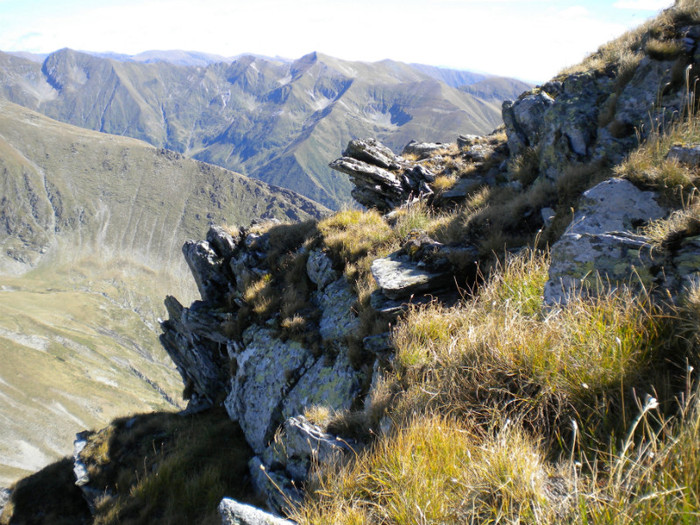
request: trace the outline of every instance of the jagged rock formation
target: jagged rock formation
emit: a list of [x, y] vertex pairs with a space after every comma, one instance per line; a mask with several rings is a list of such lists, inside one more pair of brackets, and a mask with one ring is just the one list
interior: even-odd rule
[[[242, 229], [233, 235], [215, 226], [209, 232], [207, 241], [186, 244], [183, 249], [200, 289], [202, 300], [185, 309], [173, 297], [166, 300], [170, 317], [163, 325], [162, 343], [173, 358], [189, 391], [191, 410], [223, 401], [231, 418], [239, 422], [248, 442], [258, 457], [254, 460], [267, 469], [263, 477], [253, 465], [252, 471], [259, 484], [267, 484], [271, 475], [282, 476], [276, 484], [283, 487], [285, 475], [295, 480], [302, 473], [298, 463], [307, 463], [314, 451], [294, 452], [286, 459], [271, 454], [269, 447], [278, 428], [283, 425], [288, 434], [306, 409], [318, 405], [338, 411], [349, 408], [367, 386], [367, 371], [353, 367], [345, 340], [357, 330], [358, 321], [353, 308], [356, 299], [344, 277], [338, 275], [328, 257], [321, 251], [309, 251], [304, 269], [313, 287], [310, 306], [319, 312], [317, 321], [304, 329], [316, 333], [318, 343], [314, 346], [285, 336], [276, 318], [260, 324], [246, 321], [246, 286], [258, 279], [264, 279], [270, 270], [265, 252], [270, 248], [270, 233], [258, 234], [253, 230]], [[231, 335], [235, 324], [242, 328], [239, 336]], [[274, 499], [276, 490], [273, 485], [267, 495]], [[326, 351], [313, 349], [319, 342]]]
[[[433, 194], [427, 183], [435, 181], [435, 175], [427, 168], [419, 164], [409, 163], [404, 159], [393, 154], [391, 150], [373, 139], [351, 141], [342, 156], [328, 165], [333, 169], [349, 175], [355, 186], [351, 193], [357, 202], [369, 208], [376, 208], [384, 213], [400, 206], [411, 199]], [[426, 148], [419, 151], [434, 151], [435, 148]], [[418, 151], [413, 144], [408, 145]]]

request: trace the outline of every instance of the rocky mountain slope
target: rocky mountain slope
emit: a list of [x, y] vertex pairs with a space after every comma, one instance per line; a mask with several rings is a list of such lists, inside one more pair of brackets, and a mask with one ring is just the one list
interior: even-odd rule
[[347, 180], [328, 169], [327, 160], [353, 137], [376, 136], [391, 147], [400, 148], [411, 140], [449, 140], [459, 133], [484, 133], [500, 123], [499, 109], [402, 63], [385, 61], [373, 64], [343, 61], [314, 52], [290, 63], [246, 55], [228, 63], [221, 62], [200, 66], [182, 66], [162, 61], [151, 63], [113, 60], [66, 49], [50, 54], [42, 64], [0, 52], [0, 96], [61, 121], [104, 132], [134, 137], [188, 156], [234, 170], [269, 183], [289, 188], [332, 208], [349, 201], [350, 187]]
[[[375, 139], [351, 141], [331, 167], [350, 176], [356, 199], [370, 209], [342, 211], [320, 220], [285, 225], [273, 220], [234, 230], [211, 226], [204, 240], [187, 241], [182, 249], [201, 297], [188, 306], [169, 295], [161, 340], [182, 375], [191, 411], [235, 421], [247, 446], [249, 476], [217, 492], [250, 489], [276, 517], [223, 498], [218, 508], [224, 523], [291, 523], [278, 515], [303, 523], [461, 523], [489, 521], [547, 523], [688, 521], [698, 513], [700, 400], [697, 389], [700, 300], [700, 255], [697, 189], [700, 185], [700, 130], [695, 89], [700, 61], [700, 6], [696, 0], [680, 0], [657, 19], [601, 49], [577, 67], [503, 105], [504, 128], [486, 136], [461, 135], [456, 144], [412, 143], [399, 156]], [[135, 518], [134, 504], [142, 510], [141, 520], [178, 520], [178, 514], [198, 512], [201, 523], [217, 520], [210, 497], [181, 502], [182, 512], [159, 496], [157, 505], [144, 506], [166, 452], [144, 455], [143, 478], [118, 484], [110, 454], [123, 453], [122, 441], [104, 451], [105, 436], [126, 426], [121, 420], [106, 430], [82, 434], [74, 458], [80, 484], [96, 521], [112, 523]], [[187, 477], [221, 479], [212, 462], [229, 457], [224, 447], [202, 454], [200, 469], [179, 458]], [[26, 490], [17, 486], [1, 519], [7, 522]], [[185, 476], [170, 464], [163, 475], [176, 487]], [[162, 438], [169, 458], [177, 454], [172, 435]]]

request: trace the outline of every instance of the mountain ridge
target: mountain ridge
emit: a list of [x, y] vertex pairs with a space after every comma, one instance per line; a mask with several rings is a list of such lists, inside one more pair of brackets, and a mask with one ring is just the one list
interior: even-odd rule
[[[115, 60], [64, 49], [50, 54], [41, 64], [0, 52], [0, 96], [64, 122], [108, 133], [130, 136], [291, 189], [303, 188], [306, 195], [332, 208], [349, 201], [349, 185], [326, 166], [328, 159], [353, 137], [377, 136], [396, 151], [413, 139], [448, 141], [463, 133], [486, 133], [500, 123], [500, 108], [449, 86], [407, 64], [391, 61], [372, 63], [346, 61], [314, 52], [288, 63], [247, 55], [229, 63], [218, 62], [200, 66], [178, 66], [161, 61], [148, 63]], [[324, 137], [315, 128], [323, 122]], [[296, 166], [291, 176], [284, 168]]]

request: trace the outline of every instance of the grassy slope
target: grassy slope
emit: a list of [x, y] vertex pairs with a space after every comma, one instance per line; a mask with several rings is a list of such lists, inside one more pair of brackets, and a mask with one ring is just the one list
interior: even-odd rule
[[0, 213], [6, 226], [0, 234], [0, 243], [28, 261], [38, 258], [37, 251], [50, 249], [59, 234], [70, 233], [78, 237], [72, 251], [80, 253], [104, 252], [124, 253], [156, 268], [182, 265], [180, 248], [185, 239], [203, 237], [210, 222], [246, 225], [254, 217], [264, 215], [282, 218], [304, 219], [321, 210], [317, 205], [290, 192], [274, 191], [265, 185], [220, 168], [196, 162], [169, 151], [156, 149], [136, 140], [98, 133], [63, 124], [7, 102], [0, 102], [0, 168], [5, 174], [2, 191], [3, 209]]
[[156, 330], [137, 313], [94, 290], [86, 289], [87, 280], [74, 267], [69, 270], [43, 269], [21, 277], [0, 277], [0, 397], [3, 401], [0, 407], [0, 484], [6, 484], [70, 452], [75, 433], [84, 429], [102, 425], [116, 417], [136, 411], [176, 410], [181, 402], [181, 380], [159, 343]]

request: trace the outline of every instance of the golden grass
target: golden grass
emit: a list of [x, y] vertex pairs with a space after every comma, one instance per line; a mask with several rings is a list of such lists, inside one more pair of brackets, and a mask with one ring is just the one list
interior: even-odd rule
[[537, 445], [514, 427], [483, 437], [447, 417], [425, 416], [411, 421], [388, 440], [380, 441], [369, 451], [360, 455], [351, 466], [331, 472], [321, 480], [309, 503], [293, 518], [301, 523], [327, 524], [384, 523], [400, 524], [429, 523], [468, 523], [469, 519], [499, 516], [503, 519], [528, 521], [547, 513], [545, 483], [550, 472]]
[[677, 30], [683, 26], [700, 23], [700, 0], [677, 0], [674, 6], [665, 10], [658, 16], [650, 20], [612, 41], [605, 44], [579, 64], [566, 68], [559, 74], [558, 78], [568, 75], [581, 72], [594, 71], [602, 72], [611, 68], [617, 73], [617, 88], [619, 92], [629, 79], [630, 75], [645, 53], [658, 60], [668, 60], [676, 57], [680, 51]]
[[677, 207], [683, 203], [700, 185], [700, 173], [698, 169], [667, 158], [671, 146], [678, 145], [691, 144], [700, 142], [700, 129], [696, 112], [694, 87], [688, 86], [688, 101], [686, 109], [686, 116], [681, 120], [672, 124], [665, 129], [654, 130], [640, 147], [631, 152], [626, 160], [615, 168], [615, 174], [625, 178], [641, 186], [659, 191], [667, 204]]
[[391, 245], [394, 240], [392, 230], [376, 210], [365, 211], [355, 210], [344, 210], [319, 222], [318, 228], [324, 244], [330, 249], [331, 255], [345, 263], [355, 263], [369, 254], [387, 250], [391, 251]]
[[445, 192], [452, 188], [456, 184], [459, 179], [454, 173], [449, 175], [438, 175], [435, 180], [431, 185], [432, 190], [437, 194], [440, 194]]
[[677, 247], [683, 239], [700, 235], [700, 201], [695, 194], [693, 195], [688, 205], [681, 209], [675, 211], [667, 218], [653, 221], [643, 229], [643, 234], [659, 247], [672, 249]]
[[508, 164], [508, 170], [511, 175], [511, 179], [519, 181], [525, 186], [529, 185], [536, 179], [539, 174], [539, 148], [526, 148], [523, 153], [510, 160]]
[[647, 298], [634, 296], [628, 292], [611, 293], [597, 299], [574, 301], [563, 309], [543, 312], [541, 304], [542, 289], [547, 278], [547, 260], [543, 255], [533, 253], [513, 258], [483, 289], [477, 299], [452, 308], [435, 305], [415, 309], [394, 330], [397, 369], [406, 392], [401, 403], [401, 412], [432, 411], [490, 416], [493, 410], [523, 415], [544, 429], [564, 413], [585, 412], [592, 397], [638, 380], [663, 346], [665, 320], [649, 303]]

